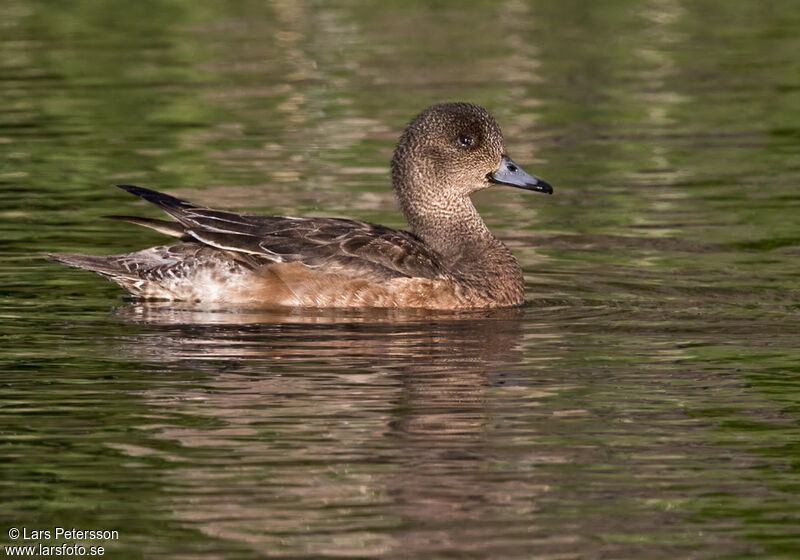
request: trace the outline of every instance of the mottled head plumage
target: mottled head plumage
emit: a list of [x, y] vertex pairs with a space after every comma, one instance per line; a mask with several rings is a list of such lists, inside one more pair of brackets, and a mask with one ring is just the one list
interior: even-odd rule
[[425, 192], [427, 187], [434, 187], [441, 197], [466, 196], [473, 192], [491, 186], [486, 176], [498, 167], [504, 151], [504, 141], [499, 125], [485, 108], [470, 103], [454, 102], [430, 106], [414, 118], [409, 124], [399, 140], [392, 163], [393, 183], [402, 203], [404, 197], [434, 196], [437, 192]]

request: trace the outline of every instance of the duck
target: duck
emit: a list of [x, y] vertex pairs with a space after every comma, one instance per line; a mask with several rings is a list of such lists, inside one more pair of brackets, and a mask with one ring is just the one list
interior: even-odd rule
[[117, 215], [108, 217], [143, 226], [178, 239], [173, 243], [115, 256], [56, 252], [45, 255], [49, 260], [94, 272], [116, 283], [138, 299], [246, 306], [342, 308], [415, 308], [456, 310], [521, 306], [525, 303], [525, 288], [521, 266], [508, 247], [491, 233], [470, 199], [474, 192], [503, 185], [551, 195], [554, 187], [519, 167], [508, 155], [499, 124], [485, 108], [471, 103], [452, 102], [432, 105], [413, 118], [400, 136], [391, 161], [391, 176], [394, 193], [410, 229], [400, 230], [359, 220], [324, 217], [265, 216], [209, 208], [157, 191], [133, 185], [116, 186], [160, 207], [173, 220]]

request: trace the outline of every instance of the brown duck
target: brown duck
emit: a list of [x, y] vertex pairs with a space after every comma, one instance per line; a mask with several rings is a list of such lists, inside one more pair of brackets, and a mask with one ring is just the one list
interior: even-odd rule
[[473, 192], [500, 184], [551, 194], [552, 186], [524, 171], [506, 155], [503, 137], [495, 119], [483, 108], [469, 103], [447, 103], [429, 107], [411, 121], [398, 142], [391, 165], [393, 187], [411, 231], [403, 231], [356, 220], [329, 218], [304, 218], [251, 215], [207, 208], [149, 189], [124, 184], [118, 187], [158, 205], [177, 222], [119, 215], [112, 217], [148, 227], [181, 240], [177, 243], [119, 255], [48, 254], [52, 260], [92, 271], [112, 280], [139, 298], [267, 306], [341, 307], [403, 307], [457, 309], [514, 306], [524, 304], [524, 283], [521, 268], [509, 249], [491, 234], [469, 198]]

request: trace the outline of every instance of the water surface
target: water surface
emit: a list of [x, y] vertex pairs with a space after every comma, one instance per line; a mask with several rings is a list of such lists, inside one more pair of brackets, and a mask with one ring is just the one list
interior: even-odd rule
[[[796, 558], [800, 553], [798, 454], [800, 407], [800, 132], [799, 7], [794, 2], [571, 2], [429, 3], [208, 2], [177, 1], [52, 3], [9, 0], [0, 23], [0, 233], [0, 337], [1, 527], [118, 529], [121, 539], [106, 543], [109, 557], [308, 558]], [[114, 212], [158, 217], [158, 211], [108, 185], [121, 182], [154, 187], [203, 203], [261, 213], [345, 216], [402, 227], [388, 184], [388, 160], [403, 124], [429, 103], [463, 99], [488, 106], [504, 129], [510, 156], [557, 188], [552, 198], [504, 188], [478, 194], [476, 201], [492, 230], [512, 247], [526, 271], [528, 305], [522, 309], [481, 312], [263, 310], [141, 305], [101, 278], [43, 261], [42, 251], [124, 252], [165, 241], [156, 233], [99, 218]]]

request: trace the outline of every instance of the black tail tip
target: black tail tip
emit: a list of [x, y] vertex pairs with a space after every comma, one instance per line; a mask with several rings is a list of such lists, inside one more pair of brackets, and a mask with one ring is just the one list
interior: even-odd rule
[[138, 196], [140, 196], [146, 193], [155, 192], [144, 188], [133, 185], [117, 184], [116, 187]]
[[132, 194], [140, 197], [148, 201], [163, 207], [186, 206], [191, 206], [190, 202], [153, 190], [133, 185], [117, 184], [115, 186]]

